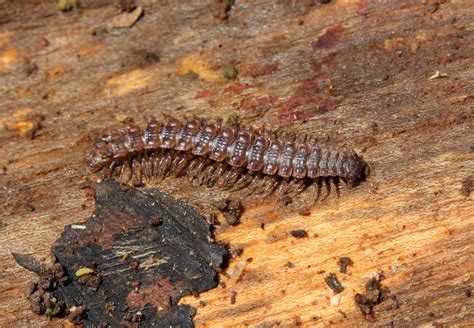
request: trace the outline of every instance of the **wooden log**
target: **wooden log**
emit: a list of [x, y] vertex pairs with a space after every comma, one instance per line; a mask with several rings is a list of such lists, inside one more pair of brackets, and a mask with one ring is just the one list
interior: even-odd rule
[[[285, 207], [266, 201], [249, 204], [239, 226], [220, 225], [215, 238], [244, 251], [233, 259], [221, 280], [225, 285], [182, 301], [197, 308], [196, 326], [322, 326], [332, 324], [351, 326], [471, 325], [473, 316], [474, 226], [474, 206], [472, 198], [473, 146], [473, 3], [460, 1], [399, 2], [340, 1], [323, 4], [310, 1], [236, 1], [233, 6], [220, 6], [211, 1], [173, 2], [137, 1], [143, 12], [139, 18], [106, 1], [82, 1], [81, 6], [62, 13], [55, 1], [7, 2], [0, 5], [0, 196], [0, 326], [61, 326], [63, 322], [32, 314], [21, 290], [32, 276], [16, 264], [10, 252], [31, 253], [44, 258], [65, 225], [83, 221], [93, 213], [93, 199], [83, 187], [93, 180], [82, 161], [96, 135], [131, 119], [140, 124], [145, 114], [195, 115], [241, 120], [246, 124], [265, 124], [296, 133], [307, 133], [335, 143], [347, 144], [359, 151], [372, 168], [366, 183], [312, 207], [310, 216], [300, 215], [298, 202]], [[376, 270], [383, 270], [382, 286], [388, 288], [391, 296], [374, 306], [372, 315], [364, 316], [353, 300]], [[223, 194], [213, 189], [195, 189], [177, 180], [167, 180], [160, 185], [175, 196], [185, 198], [205, 213], [210, 211], [207, 200], [220, 199]], [[325, 279], [332, 271], [345, 289], [337, 295], [326, 285]], [[348, 255], [353, 263], [344, 274], [338, 272], [337, 259]], [[307, 230], [308, 238], [294, 238], [291, 230]]]

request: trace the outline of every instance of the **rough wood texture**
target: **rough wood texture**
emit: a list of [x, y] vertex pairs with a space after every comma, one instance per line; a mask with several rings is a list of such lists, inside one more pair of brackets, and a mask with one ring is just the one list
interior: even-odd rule
[[[263, 202], [249, 205], [240, 225], [231, 228], [224, 224], [215, 232], [218, 240], [244, 248], [243, 254], [233, 259], [227, 272], [244, 267], [239, 279], [222, 277], [227, 288], [220, 287], [183, 301], [197, 307], [196, 324], [202, 326], [320, 326], [336, 323], [342, 326], [400, 326], [434, 324], [470, 326], [473, 322], [474, 206], [468, 180], [474, 169], [473, 154], [474, 4], [469, 1], [410, 1], [405, 4], [354, 0], [311, 5], [311, 1], [237, 1], [226, 14], [216, 2], [137, 1], [145, 13], [132, 27], [116, 28], [120, 8], [105, 1], [82, 1], [82, 9], [66, 13], [58, 11], [55, 1], [7, 2], [0, 5], [0, 201], [0, 327], [62, 325], [31, 313], [21, 291], [32, 275], [15, 264], [10, 251], [45, 256], [65, 225], [84, 220], [93, 212], [93, 200], [82, 187], [92, 179], [83, 166], [83, 158], [95, 136], [104, 129], [120, 126], [127, 116], [141, 123], [143, 114], [160, 113], [232, 117], [239, 116], [245, 123], [270, 123], [289, 131], [304, 132], [356, 147], [373, 170], [366, 183], [314, 207], [310, 216], [298, 216], [298, 203], [285, 207]], [[396, 296], [376, 306], [372, 317], [364, 317], [354, 303], [354, 294], [362, 292], [368, 276], [380, 268], [387, 278], [381, 282]], [[167, 181], [162, 187], [208, 212], [207, 201], [222, 196], [216, 191], [191, 188], [181, 181]], [[338, 272], [337, 260], [341, 256], [349, 256], [354, 263], [347, 274], [336, 273], [345, 290], [335, 298], [323, 280], [328, 272]], [[295, 239], [289, 232], [294, 229], [306, 229], [310, 237]]]

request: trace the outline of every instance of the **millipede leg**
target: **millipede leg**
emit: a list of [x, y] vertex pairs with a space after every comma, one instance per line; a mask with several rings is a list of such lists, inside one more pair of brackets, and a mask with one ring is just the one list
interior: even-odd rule
[[260, 172], [257, 172], [253, 177], [252, 181], [250, 183], [247, 187], [248, 188], [248, 192], [245, 194], [248, 196], [252, 195], [258, 189], [259, 183], [260, 182], [261, 184], [261, 180], [262, 178]]
[[144, 174], [145, 178], [145, 179], [149, 180], [150, 179], [148, 167], [149, 156], [148, 152], [145, 151], [145, 152], [141, 159], [141, 168]]
[[314, 182], [312, 186], [314, 191], [313, 194], [313, 206], [318, 201], [321, 194], [322, 184], [321, 178], [317, 178]]
[[[198, 171], [196, 173], [196, 178], [198, 182], [198, 185], [202, 185], [207, 181], [207, 177], [205, 173], [205, 171], [206, 173], [208, 168], [212, 171], [214, 168], [215, 163], [208, 160], [206, 160], [201, 163], [203, 164], [198, 167]], [[211, 168], [208, 167], [212, 166], [211, 167]]]
[[158, 176], [160, 164], [163, 159], [162, 157], [157, 155], [154, 159], [152, 165], [152, 175], [153, 179], [159, 178], [158, 177]]
[[120, 171], [119, 182], [121, 183], [123, 182], [123, 178], [125, 171], [127, 165], [124, 163], [122, 163], [121, 166]]
[[112, 161], [108, 168], [108, 170], [105, 175], [106, 177], [107, 175], [109, 179], [111, 179], [113, 175], [115, 167], [116, 167], [117, 163], [115, 160], [113, 161]]
[[236, 178], [238, 178], [242, 172], [244, 168], [240, 168], [232, 167], [232, 169], [227, 172], [223, 178], [223, 182], [222, 184], [224, 189], [229, 189], [235, 182]]
[[194, 186], [194, 182], [198, 182], [199, 176], [202, 171], [206, 165], [206, 164], [202, 158], [197, 158], [196, 161], [195, 165], [190, 173], [190, 181], [192, 181]]
[[298, 194], [304, 191], [307, 187], [307, 181], [306, 181], [302, 179], [301, 182], [301, 183], [296, 189], [296, 193]]
[[264, 191], [268, 184], [272, 183], [272, 179], [273, 180], [270, 176], [264, 175], [257, 185], [255, 185], [254, 189], [254, 193], [258, 195], [261, 195]]
[[198, 179], [199, 186], [200, 185], [202, 185], [210, 180], [210, 177], [217, 167], [218, 166], [217, 163], [211, 163], [211, 164], [205, 167], [201, 173]]
[[153, 179], [155, 179], [157, 168], [160, 161], [161, 156], [162, 155], [158, 153], [154, 153], [152, 159], [151, 161], [150, 159], [150, 163], [151, 177]]
[[275, 191], [275, 195], [278, 199], [279, 198], [286, 194], [288, 190], [290, 185], [293, 180], [288, 183], [288, 182], [286, 179], [282, 181], [281, 182], [278, 187], [279, 188]]
[[176, 178], [182, 175], [182, 174], [188, 166], [189, 162], [187, 158], [183, 156], [183, 157], [180, 158], [174, 166], [172, 170], [173, 170], [172, 175], [175, 179]]
[[226, 170], [226, 164], [224, 163], [220, 163], [216, 166], [218, 167], [209, 175], [208, 180], [207, 182], [208, 186], [212, 186], [218, 183], [219, 179]]
[[138, 155], [132, 159], [132, 167], [134, 168], [135, 176], [138, 180], [140, 185], [142, 184], [143, 176], [143, 168], [141, 164], [143, 155]]
[[134, 158], [130, 157], [132, 158], [129, 158], [128, 162], [128, 166], [130, 169], [128, 181], [132, 181], [134, 173], [133, 166], [134, 162]]
[[191, 176], [193, 172], [198, 164], [200, 160], [200, 159], [201, 158], [197, 157], [193, 159], [192, 159], [189, 164], [187, 168], [188, 173], [189, 173]]
[[270, 182], [270, 180], [268, 176], [264, 176], [260, 182], [254, 188], [254, 193], [257, 195], [261, 195], [265, 189], [266, 187]]
[[225, 173], [227, 168], [227, 164], [225, 163], [221, 163], [221, 164], [215, 172], [214, 174], [214, 178], [216, 178], [216, 179], [220, 177]]
[[162, 159], [160, 155], [156, 153], [152, 161], [151, 162], [151, 173], [152, 179], [156, 179], [158, 174], [158, 168], [160, 163]]
[[172, 160], [171, 157], [171, 153], [170, 155], [169, 153], [165, 155], [160, 162], [157, 172], [158, 181], [162, 181], [166, 176], [166, 174], [168, 171]]
[[236, 182], [234, 187], [232, 189], [233, 191], [237, 191], [242, 189], [248, 186], [254, 179], [254, 177], [253, 172], [249, 171]]
[[331, 191], [331, 186], [329, 178], [324, 178], [323, 182], [326, 187], [326, 193], [324, 197], [323, 197], [321, 201], [322, 201], [326, 200], [329, 196]]
[[280, 185], [281, 181], [276, 178], [273, 178], [270, 182], [264, 189], [262, 193], [262, 197], [265, 198], [273, 194], [276, 188]]
[[301, 192], [304, 188], [301, 187], [304, 187], [304, 180], [302, 179], [293, 179], [290, 183], [288, 187], [288, 189], [286, 193], [291, 194], [297, 194]]
[[333, 183], [335, 187], [336, 194], [339, 199], [340, 195], [340, 181], [339, 177], [334, 177], [332, 180]]

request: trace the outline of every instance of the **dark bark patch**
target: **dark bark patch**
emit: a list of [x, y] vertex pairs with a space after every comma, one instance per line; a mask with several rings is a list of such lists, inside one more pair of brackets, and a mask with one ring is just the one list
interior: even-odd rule
[[[32, 257], [15, 254], [17, 261], [26, 268], [40, 274], [40, 281], [29, 285], [27, 289], [28, 297], [35, 302], [37, 313], [44, 313], [49, 310], [52, 314], [60, 314], [51, 305], [49, 294], [54, 296], [55, 304], [60, 304], [65, 315], [80, 306], [84, 308], [77, 320], [86, 326], [97, 326], [106, 322], [112, 326], [120, 326], [132, 322], [140, 322], [141, 327], [156, 326], [170, 326], [193, 327], [192, 317], [196, 310], [188, 305], [178, 305], [180, 298], [185, 295], [198, 293], [216, 287], [216, 272], [221, 265], [227, 252], [223, 246], [211, 242], [210, 226], [203, 217], [186, 204], [156, 189], [150, 190], [146, 193], [133, 189], [123, 190], [119, 183], [108, 181], [94, 185], [96, 206], [95, 214], [79, 229], [77, 225], [67, 226], [61, 236], [51, 248], [57, 262], [53, 265], [61, 268], [67, 279], [56, 279], [53, 271], [42, 267]], [[94, 272], [79, 276], [75, 274], [81, 268], [90, 268]], [[40, 283], [48, 273], [50, 277], [49, 284]], [[158, 224], [151, 224], [154, 218], [160, 219]]]

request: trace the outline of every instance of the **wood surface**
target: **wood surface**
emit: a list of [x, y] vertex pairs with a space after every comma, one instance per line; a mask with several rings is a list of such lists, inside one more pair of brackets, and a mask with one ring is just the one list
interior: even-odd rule
[[[474, 63], [474, 1], [332, 1], [327, 4], [309, 1], [236, 1], [228, 11], [216, 1], [136, 1], [144, 13], [131, 27], [117, 27], [132, 24], [114, 1], [83, 1], [80, 8], [61, 13], [55, 1], [3, 1], [0, 6], [0, 327], [62, 327], [62, 320], [52, 320], [32, 313], [22, 291], [33, 275], [16, 264], [10, 252], [30, 253], [44, 259], [65, 225], [83, 221], [93, 213], [94, 201], [85, 186], [95, 179], [83, 166], [83, 159], [95, 137], [106, 129], [122, 126], [130, 118], [141, 124], [144, 114], [197, 115], [208, 117], [239, 118], [246, 124], [266, 124], [297, 133], [307, 133], [335, 143], [345, 143], [357, 150], [372, 167], [368, 181], [314, 206], [309, 216], [298, 215], [304, 196], [286, 207], [274, 202], [249, 200], [241, 224], [234, 227], [222, 223], [216, 231], [216, 239], [245, 251], [231, 260], [221, 279], [225, 285], [181, 301], [197, 308], [195, 322], [198, 327], [249, 326], [254, 327], [331, 326], [472, 326], [474, 322], [473, 278], [474, 272], [474, 203], [467, 184], [474, 171]], [[363, 293], [365, 282], [378, 270], [383, 270], [382, 286], [389, 288], [393, 297], [375, 306], [373, 316], [363, 316], [353, 301], [356, 293]], [[185, 198], [205, 214], [212, 211], [209, 202], [222, 196], [218, 190], [191, 187], [182, 180], [167, 180], [160, 186], [177, 197]], [[323, 279], [330, 272], [336, 273], [345, 290], [335, 297]], [[337, 258], [348, 255], [353, 261], [346, 274], [338, 272]], [[294, 238], [289, 231], [304, 228], [309, 234], [309, 238]]]

